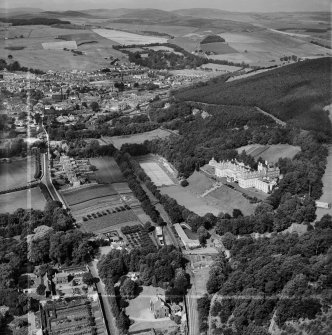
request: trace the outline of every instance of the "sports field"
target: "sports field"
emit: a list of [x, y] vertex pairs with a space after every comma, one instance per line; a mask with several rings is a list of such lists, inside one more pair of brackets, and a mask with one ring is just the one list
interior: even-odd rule
[[16, 209], [20, 208], [27, 209], [32, 208], [38, 210], [43, 210], [46, 203], [45, 199], [38, 186], [29, 190], [24, 190], [6, 194], [0, 195], [0, 213], [4, 213], [8, 212], [11, 213], [15, 211]]
[[142, 133], [124, 136], [102, 137], [103, 140], [108, 144], [113, 144], [117, 149], [121, 149], [122, 145], [127, 143], [131, 144], [135, 143], [140, 144], [144, 142], [146, 140], [152, 140], [158, 138], [165, 138], [171, 135], [171, 132], [161, 129], [156, 129], [154, 130]]
[[158, 163], [154, 162], [140, 162], [140, 165], [142, 168], [151, 179], [152, 181], [157, 187], [162, 186], [174, 185], [174, 183], [171, 179], [164, 171], [159, 165]]
[[248, 154], [255, 158], [256, 160], [260, 157], [265, 160], [271, 163], [275, 163], [281, 158], [290, 158], [290, 159], [294, 158], [296, 154], [300, 152], [301, 150], [299, 146], [293, 146], [288, 144], [268, 145], [253, 144], [244, 146], [237, 149], [238, 153], [240, 153], [244, 150]]
[[122, 182], [126, 181], [120, 170], [116, 162], [113, 157], [101, 157], [97, 158], [92, 158], [90, 159], [90, 163], [95, 166], [96, 166], [97, 170], [98, 171], [95, 171], [96, 178], [98, 183], [115, 183]]
[[27, 182], [34, 180], [34, 176], [35, 168], [33, 159], [29, 158], [28, 159], [24, 158], [25, 159], [20, 159], [14, 160], [10, 163], [0, 163], [0, 191], [14, 188], [22, 186], [26, 186]]

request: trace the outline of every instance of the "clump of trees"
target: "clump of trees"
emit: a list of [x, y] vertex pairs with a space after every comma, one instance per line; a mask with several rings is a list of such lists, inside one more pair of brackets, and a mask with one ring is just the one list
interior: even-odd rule
[[218, 35], [209, 35], [207, 36], [199, 43], [204, 44], [220, 42], [225, 42], [225, 39]]
[[21, 64], [17, 61], [10, 62], [9, 64], [8, 64], [5, 59], [0, 59], [0, 70], [2, 70], [6, 69], [9, 71], [15, 72], [17, 71], [28, 72], [28, 71], [35, 74], [45, 74], [45, 72], [41, 70], [37, 69], [29, 68], [19, 65]]

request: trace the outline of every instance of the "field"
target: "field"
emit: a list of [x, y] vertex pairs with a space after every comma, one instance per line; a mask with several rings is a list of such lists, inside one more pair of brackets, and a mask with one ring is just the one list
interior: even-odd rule
[[201, 44], [200, 47], [203, 51], [213, 52], [216, 54], [228, 54], [237, 53], [237, 50], [236, 50], [228, 45], [227, 43], [219, 42], [215, 42], [213, 43]]
[[[65, 29], [39, 25], [41, 26], [16, 26], [10, 27], [8, 31], [4, 30], [0, 31], [0, 40], [6, 36], [10, 38], [0, 45], [0, 53], [5, 59], [9, 53], [23, 66], [44, 70], [52, 70], [61, 71], [77, 69], [80, 70], [93, 71], [109, 65], [109, 61], [105, 60], [104, 57], [112, 56], [123, 61], [128, 60], [125, 54], [113, 49], [112, 44], [117, 44], [88, 30], [76, 29]], [[76, 41], [82, 41], [82, 34], [88, 34], [87, 39], [96, 41], [97, 43], [79, 45], [78, 50], [82, 51], [86, 54], [74, 56], [67, 51], [61, 50], [44, 50], [41, 43], [54, 42], [61, 42], [55, 37], [63, 35], [70, 35]], [[9, 47], [25, 47], [20, 50], [5, 50]], [[24, 37], [20, 38], [21, 34]]]
[[169, 131], [161, 129], [157, 129], [152, 131], [136, 134], [125, 136], [101, 137], [108, 144], [112, 144], [118, 149], [120, 149], [123, 144], [130, 143], [130, 144], [134, 143], [138, 143], [138, 144], [142, 143], [146, 140], [152, 140], [158, 138], [164, 138], [169, 137], [171, 133]]
[[102, 157], [98, 158], [92, 158], [90, 159], [90, 163], [95, 166], [96, 166], [97, 170], [98, 171], [95, 171], [96, 178], [98, 183], [113, 183], [124, 182], [125, 180], [118, 166], [113, 157]]
[[240, 153], [244, 150], [248, 154], [255, 158], [256, 160], [260, 157], [265, 160], [271, 163], [275, 163], [281, 158], [288, 158], [293, 159], [295, 155], [301, 151], [300, 147], [286, 144], [270, 145], [251, 144], [253, 145], [248, 145], [237, 149], [238, 153]]
[[38, 210], [43, 210], [46, 203], [46, 201], [39, 188], [40, 187], [36, 187], [29, 190], [24, 190], [6, 194], [0, 195], [0, 213], [4, 213], [8, 212], [11, 213], [15, 211], [16, 209], [20, 208], [27, 209], [32, 208]]
[[122, 198], [117, 194], [113, 195], [106, 195], [102, 197], [97, 198], [93, 198], [93, 194], [90, 200], [80, 203], [71, 206], [71, 210], [76, 219], [78, 220], [88, 216], [90, 214], [104, 211], [107, 209], [113, 210], [126, 204], [120, 199]]
[[164, 186], [173, 185], [174, 183], [170, 178], [159, 165], [158, 163], [152, 162], [141, 162], [140, 165], [142, 168], [151, 179], [154, 184], [158, 187], [160, 186]]
[[137, 45], [142, 44], [161, 43], [165, 43], [167, 42], [167, 38], [155, 36], [150, 36], [131, 33], [126, 32], [117, 30], [105, 29], [93, 29], [94, 32], [99, 35], [103, 37], [111, 40], [123, 45], [128, 45], [135, 44]]
[[189, 33], [197, 29], [194, 27], [186, 26], [168, 25], [140, 24], [120, 23], [116, 23], [112, 22], [112, 27], [116, 29], [116, 28], [120, 29], [129, 30], [133, 32], [148, 31], [152, 31], [162, 33], [166, 33], [173, 36], [181, 36]]
[[150, 286], [143, 286], [143, 291], [136, 298], [129, 301], [129, 305], [126, 309], [126, 314], [135, 322], [130, 326], [129, 331], [131, 332], [154, 328], [155, 329], [165, 329], [170, 332], [177, 327], [174, 321], [172, 321], [168, 318], [159, 319], [155, 319], [150, 309], [150, 299], [158, 294], [164, 294], [164, 290], [161, 288], [157, 288]]
[[196, 40], [188, 37], [183, 36], [179, 36], [169, 41], [172, 43], [182, 48], [188, 52], [192, 52], [200, 49], [200, 45], [199, 41]]
[[34, 161], [33, 159], [18, 159], [13, 161], [10, 163], [0, 163], [0, 191], [8, 189], [17, 188], [15, 187], [25, 186], [28, 182], [33, 180], [34, 172], [35, 172]]
[[65, 48], [72, 49], [77, 49], [77, 46], [76, 41], [72, 40], [70, 41], [51, 42], [42, 43], [42, 45], [43, 49], [48, 50], [61, 50]]
[[100, 198], [108, 196], [117, 194], [115, 190], [113, 189], [111, 185], [99, 185], [93, 184], [95, 185], [89, 185], [74, 189], [66, 190], [68, 191], [63, 191], [61, 192], [65, 199], [65, 200], [69, 206], [71, 206], [85, 202], [96, 198]]

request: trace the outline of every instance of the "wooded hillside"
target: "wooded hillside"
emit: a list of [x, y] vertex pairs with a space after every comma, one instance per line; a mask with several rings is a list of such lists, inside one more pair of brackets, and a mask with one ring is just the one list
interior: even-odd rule
[[182, 101], [195, 101], [215, 104], [249, 106], [257, 106], [279, 118], [307, 130], [321, 131], [330, 136], [332, 135], [328, 113], [323, 111], [323, 107], [331, 103], [331, 80], [330, 76], [332, 63], [331, 58], [322, 58], [320, 59], [310, 60], [296, 63], [250, 77], [230, 82], [225, 82], [225, 77], [216, 78], [204, 84], [191, 88], [182, 89], [175, 93], [176, 98]]

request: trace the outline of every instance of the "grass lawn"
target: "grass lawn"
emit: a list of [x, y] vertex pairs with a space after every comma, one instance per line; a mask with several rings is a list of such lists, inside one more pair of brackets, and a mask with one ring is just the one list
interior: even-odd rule
[[255, 205], [251, 204], [241, 193], [223, 185], [219, 188], [215, 190], [208, 194], [205, 198], [208, 203], [217, 207], [223, 212], [231, 214], [234, 209], [240, 209], [244, 215], [249, 215], [254, 213]]
[[216, 206], [210, 205], [206, 202], [204, 198], [201, 198], [193, 194], [188, 190], [179, 185], [172, 185], [174, 186], [161, 187], [160, 190], [162, 194], [166, 194], [177, 201], [181, 205], [185, 206], [185, 207], [199, 215], [203, 216], [207, 213], [212, 213], [217, 216], [221, 210]]
[[95, 173], [97, 181], [100, 183], [113, 183], [122, 182], [126, 181], [113, 157], [100, 157], [98, 158], [92, 158], [90, 159], [90, 163], [95, 166], [96, 166], [97, 170]]
[[0, 195], [0, 213], [4, 213], [8, 212], [11, 213], [15, 211], [16, 209], [20, 208], [27, 209], [32, 208], [38, 210], [43, 210], [46, 203], [46, 201], [38, 186], [29, 190], [24, 190], [6, 194]]

